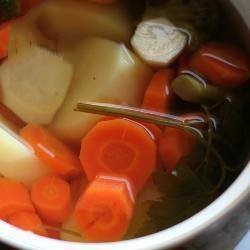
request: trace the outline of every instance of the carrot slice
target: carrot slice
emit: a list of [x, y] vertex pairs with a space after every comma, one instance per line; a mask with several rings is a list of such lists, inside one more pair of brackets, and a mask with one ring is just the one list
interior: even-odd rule
[[46, 129], [44, 127], [37, 125], [29, 124], [22, 129], [21, 128], [20, 134], [23, 139], [27, 141], [27, 142], [33, 149], [38, 158], [42, 161], [49, 167], [50, 167], [58, 174], [64, 177], [71, 177], [76, 175], [81, 172], [81, 165], [77, 155], [75, 155], [71, 149], [62, 142]]
[[189, 64], [191, 69], [197, 73], [202, 75], [214, 84], [224, 87], [236, 87], [241, 85], [245, 83], [250, 77], [250, 65], [249, 60], [246, 54], [239, 48], [233, 45], [224, 43], [212, 42], [205, 45], [192, 56]]
[[140, 124], [127, 119], [116, 119], [112, 120], [99, 122], [83, 139], [81, 147], [80, 158], [82, 165], [89, 180], [93, 180], [97, 174], [101, 173], [110, 174], [122, 174], [128, 176], [131, 180], [137, 191], [140, 191], [148, 179], [155, 168], [156, 162], [156, 146], [154, 140], [145, 128]]
[[49, 224], [53, 224], [62, 223], [66, 219], [69, 214], [71, 206], [71, 198], [70, 187], [68, 183], [62, 179], [58, 177], [53, 175], [49, 175], [41, 178], [32, 185], [31, 198], [38, 213], [45, 222]]
[[34, 232], [34, 233], [42, 236], [46, 236], [48, 235], [46, 230], [43, 225], [41, 220], [38, 215], [34, 212], [20, 212], [13, 215], [8, 218], [8, 223], [12, 224], [12, 225], [24, 230]]
[[92, 181], [80, 198], [76, 206], [74, 213], [74, 217], [77, 227], [84, 238], [91, 242], [104, 242], [120, 240], [125, 235], [132, 217], [134, 206], [134, 200], [130, 185], [128, 180], [124, 178], [100, 175]]
[[176, 166], [181, 159], [182, 158], [190, 154], [196, 144], [196, 141], [194, 137], [186, 132], [180, 129], [167, 127], [164, 131], [163, 135], [160, 140], [159, 145], [159, 153], [163, 162], [164, 166], [167, 170], [171, 172]]
[[174, 70], [170, 69], [161, 69], [163, 70], [158, 70], [154, 75], [145, 93], [143, 102], [142, 107], [143, 108], [153, 110], [159, 112], [165, 113], [173, 103], [173, 99], [174, 97], [173, 92], [170, 87], [171, 83], [174, 78], [175, 74]]
[[6, 58], [8, 54], [8, 50], [9, 36], [11, 29], [11, 22], [5, 22], [4, 24], [0, 25], [0, 60]]
[[2, 103], [0, 101], [0, 114], [9, 121], [15, 125], [20, 128], [25, 126], [27, 124], [12, 111]]
[[6, 220], [8, 217], [18, 212], [24, 211], [27, 212], [34, 212], [34, 208], [32, 202], [31, 202], [29, 193], [27, 188], [22, 184], [18, 182], [14, 181], [4, 178], [0, 178], [0, 219]]

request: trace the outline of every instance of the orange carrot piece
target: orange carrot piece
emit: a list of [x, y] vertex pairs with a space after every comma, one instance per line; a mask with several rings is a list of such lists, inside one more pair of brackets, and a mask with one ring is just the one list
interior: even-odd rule
[[71, 198], [70, 187], [68, 183], [62, 179], [58, 177], [53, 175], [49, 175], [41, 178], [32, 185], [31, 198], [38, 213], [44, 222], [48, 224], [57, 224], [61, 223], [66, 219], [69, 214], [71, 207]]
[[202, 75], [214, 84], [224, 87], [236, 87], [241, 85], [245, 83], [250, 77], [250, 65], [249, 60], [246, 54], [239, 48], [233, 45], [229, 44], [214, 42], [205, 45], [192, 56], [189, 64], [191, 69], [195, 72]]
[[55, 172], [63, 177], [70, 177], [78, 175], [81, 171], [81, 165], [78, 157], [73, 152], [70, 148], [57, 138], [45, 128], [38, 125], [29, 124], [22, 129], [21, 128], [20, 135], [33, 149], [38, 158], [45, 163], [48, 167], [52, 168]]
[[128, 180], [124, 178], [100, 175], [95, 178], [90, 184], [80, 198], [76, 206], [74, 213], [74, 218], [77, 226], [80, 232], [85, 239], [91, 242], [105, 242], [121, 240], [127, 230], [132, 217], [134, 206], [134, 197]]
[[155, 168], [156, 162], [156, 146], [154, 140], [145, 128], [138, 123], [127, 119], [116, 119], [112, 120], [99, 122], [83, 139], [81, 147], [80, 158], [81, 162], [89, 181], [93, 180], [98, 173], [113, 174], [120, 174], [128, 176], [131, 180], [137, 191], [140, 191], [148, 179]]
[[176, 166], [181, 159], [182, 158], [190, 154], [196, 144], [196, 141], [194, 137], [186, 132], [182, 130], [175, 128], [171, 128], [167, 127], [164, 131], [163, 135], [160, 140], [159, 145], [159, 153], [163, 162], [164, 166], [167, 170], [171, 172]]
[[20, 128], [25, 126], [27, 124], [12, 111], [2, 103], [0, 101], [0, 114], [9, 121], [15, 125]]
[[14, 181], [4, 178], [0, 178], [0, 219], [6, 220], [8, 217], [16, 213], [21, 212], [34, 212], [34, 208], [32, 203], [30, 199], [30, 195], [27, 188], [22, 184], [16, 181]]
[[19, 228], [27, 231], [31, 231], [36, 234], [43, 236], [48, 236], [48, 234], [41, 220], [38, 215], [34, 212], [20, 212], [13, 215], [8, 218], [8, 223]]
[[11, 22], [9, 21], [10, 22], [6, 22], [1, 25], [0, 26], [0, 60], [6, 58], [8, 54], [8, 50], [9, 36], [11, 29]]
[[153, 110], [159, 112], [165, 113], [173, 103], [173, 99], [174, 97], [173, 92], [171, 89], [171, 83], [175, 76], [175, 74], [174, 70], [170, 69], [163, 69], [157, 71], [150, 82], [148, 87], [145, 93], [143, 103], [141, 108]]

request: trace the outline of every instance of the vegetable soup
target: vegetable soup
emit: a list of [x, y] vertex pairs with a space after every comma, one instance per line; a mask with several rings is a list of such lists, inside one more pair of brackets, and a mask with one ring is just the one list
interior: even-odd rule
[[219, 196], [235, 179], [241, 171], [247, 159], [247, 140], [249, 136], [250, 72], [250, 61], [246, 51], [242, 47], [216, 0], [150, 0], [146, 1], [108, 0], [0, 0], [0, 201], [0, 218], [14, 226], [42, 236], [68, 241], [87, 242], [109, 242], [140, 237], [166, 229], [188, 218], [203, 209]]

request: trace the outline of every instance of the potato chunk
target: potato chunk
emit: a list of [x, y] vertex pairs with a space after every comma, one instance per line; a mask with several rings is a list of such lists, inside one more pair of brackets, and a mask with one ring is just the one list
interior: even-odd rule
[[73, 71], [72, 66], [68, 63], [60, 56], [45, 49], [43, 49], [37, 46], [31, 46], [22, 56], [9, 58], [1, 65], [0, 72], [0, 86], [2, 102], [22, 119], [27, 123], [46, 124], [50, 123], [54, 115], [64, 100], [66, 94], [70, 85]]
[[148, 82], [152, 75], [151, 69], [143, 63], [123, 45], [105, 39], [97, 38], [88, 38], [81, 44], [77, 50], [78, 57], [76, 69], [71, 87], [63, 105], [58, 112], [49, 128], [59, 136], [69, 142], [79, 144], [81, 139], [86, 133], [100, 118], [101, 116], [76, 112], [74, 110], [78, 101], [86, 101], [105, 102], [135, 106], [140, 105]]
[[92, 3], [88, 1], [49, 0], [44, 2], [38, 9], [33, 12], [33, 15], [42, 33], [53, 40], [56, 38], [63, 42], [68, 41], [72, 43], [80, 38], [87, 36], [99, 36], [112, 39], [112, 40], [124, 42], [129, 42], [130, 37], [132, 34], [132, 24], [129, 15], [121, 4], [103, 5], [96, 3]]
[[31, 149], [26, 146], [21, 140], [18, 135], [12, 132], [4, 126], [0, 124], [0, 173], [4, 176], [13, 180], [21, 181], [23, 184], [29, 185], [36, 180], [42, 176], [49, 173], [51, 170], [41, 162], [38, 159], [34, 154]]

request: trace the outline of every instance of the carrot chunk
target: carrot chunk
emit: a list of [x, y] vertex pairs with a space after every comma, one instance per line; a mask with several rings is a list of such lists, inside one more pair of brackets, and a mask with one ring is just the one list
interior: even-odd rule
[[38, 158], [42, 160], [47, 166], [52, 168], [55, 172], [63, 177], [71, 177], [76, 175], [81, 172], [81, 165], [77, 155], [75, 155], [71, 149], [62, 142], [46, 129], [44, 127], [37, 125], [29, 124], [22, 129], [21, 128], [20, 134], [23, 139], [27, 141], [27, 142], [33, 149]]
[[174, 78], [175, 74], [174, 70], [170, 69], [161, 69], [163, 70], [158, 70], [154, 75], [145, 93], [143, 102], [142, 107], [143, 108], [156, 111], [159, 112], [165, 113], [173, 103], [173, 99], [174, 97], [173, 92], [171, 89], [171, 83]]
[[245, 83], [250, 77], [250, 65], [249, 60], [246, 54], [239, 48], [233, 45], [224, 43], [212, 42], [205, 45], [192, 56], [189, 64], [191, 69], [197, 73], [202, 75], [214, 84], [224, 87], [236, 87], [241, 85]]
[[42, 236], [46, 236], [48, 235], [46, 230], [42, 223], [42, 222], [38, 215], [34, 212], [20, 212], [13, 215], [8, 218], [8, 223], [12, 224], [12, 225], [24, 230], [34, 232], [34, 233]]
[[71, 198], [70, 187], [68, 183], [62, 179], [58, 177], [53, 175], [49, 175], [41, 178], [32, 185], [31, 198], [38, 213], [41, 216], [42, 220], [49, 224], [53, 224], [62, 223], [66, 219], [69, 214], [71, 206]]
[[8, 217], [18, 212], [34, 212], [34, 208], [32, 203], [30, 199], [30, 195], [27, 188], [22, 184], [16, 181], [14, 181], [4, 178], [0, 178], [0, 219], [6, 220]]
[[8, 54], [8, 50], [9, 36], [11, 29], [11, 22], [5, 22], [4, 24], [0, 25], [0, 60], [6, 58]]
[[190, 154], [196, 144], [196, 141], [194, 137], [186, 132], [180, 129], [166, 127], [164, 131], [163, 135], [160, 140], [159, 145], [159, 153], [166, 169], [171, 172], [176, 166], [181, 159], [182, 158]]
[[89, 181], [93, 180], [98, 173], [113, 174], [119, 174], [126, 175], [132, 182], [135, 187], [136, 191], [140, 191], [148, 179], [155, 168], [156, 164], [156, 146], [154, 140], [145, 128], [138, 123], [125, 119], [116, 119], [112, 120], [99, 122], [83, 139], [81, 147], [80, 158], [81, 162]]
[[85, 239], [91, 242], [104, 242], [121, 240], [127, 230], [132, 217], [134, 206], [134, 200], [129, 181], [124, 178], [100, 175], [92, 181], [80, 198], [76, 206], [74, 213], [74, 218], [77, 226], [80, 232]]

